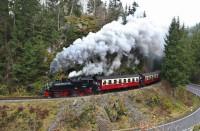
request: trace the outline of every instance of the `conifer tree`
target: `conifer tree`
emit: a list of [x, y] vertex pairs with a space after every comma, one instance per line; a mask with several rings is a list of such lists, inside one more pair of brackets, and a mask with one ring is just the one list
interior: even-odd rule
[[189, 51], [193, 53], [193, 57], [192, 57], [194, 62], [192, 70], [192, 82], [196, 83], [200, 83], [200, 67], [199, 69], [200, 65], [200, 43], [199, 45], [200, 41], [200, 24], [197, 24], [197, 25], [193, 27], [190, 31], [191, 34], [190, 35], [192, 34], [191, 39], [191, 44], [192, 50]]
[[163, 62], [162, 69], [162, 73], [163, 79], [164, 79], [170, 82], [170, 84], [174, 87], [188, 83], [190, 75], [190, 67], [192, 62], [191, 59], [191, 52], [190, 54], [188, 50], [190, 47], [189, 43], [187, 40], [187, 36], [185, 31], [184, 26], [180, 26], [180, 24], [179, 19], [173, 18], [172, 22], [169, 28], [168, 35], [166, 36], [165, 43], [166, 41], [165, 50], [165, 56]]
[[143, 16], [144, 18], [147, 17], [146, 12], [144, 10]]
[[9, 41], [11, 37], [10, 31], [11, 27], [11, 20], [9, 14], [9, 1], [7, 0], [3, 0], [1, 1], [0, 2], [0, 75], [0, 82], [4, 81], [8, 82], [10, 75], [11, 66], [10, 66], [12, 58], [11, 55], [11, 49], [9, 43]]
[[108, 14], [108, 21], [106, 22], [110, 22], [114, 20], [117, 20], [119, 16], [121, 16], [123, 13], [123, 9], [122, 4], [120, 0], [111, 0], [109, 1]]
[[137, 7], [139, 7], [139, 5], [135, 2], [134, 1], [131, 8], [129, 5], [129, 9], [128, 14], [130, 15], [134, 15]]

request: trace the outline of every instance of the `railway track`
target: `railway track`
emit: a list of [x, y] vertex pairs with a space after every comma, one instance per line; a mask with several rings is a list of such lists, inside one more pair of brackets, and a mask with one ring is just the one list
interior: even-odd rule
[[37, 96], [39, 97], [6, 97], [0, 98], [0, 103], [13, 102], [21, 102], [28, 101], [41, 100], [47, 100], [49, 99], [41, 96]]
[[34, 99], [46, 99], [48, 98], [40, 97], [2, 97], [1, 99], [0, 97], [0, 101], [5, 100], [21, 100]]
[[[77, 97], [65, 97], [53, 98], [38, 97], [9, 97], [7, 98], [0, 98], [0, 103], [12, 103], [23, 102], [38, 101], [49, 101], [60, 100], [69, 99], [73, 99]], [[80, 97], [78, 97], [78, 98], [82, 98]]]

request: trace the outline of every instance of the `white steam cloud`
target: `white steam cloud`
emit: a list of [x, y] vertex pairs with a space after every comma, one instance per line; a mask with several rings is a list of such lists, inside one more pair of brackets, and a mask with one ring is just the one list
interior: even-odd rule
[[80, 38], [75, 41], [67, 48], [63, 48], [63, 51], [57, 54], [51, 64], [50, 69], [52, 73], [54, 73], [61, 69], [66, 70], [70, 69], [78, 65], [82, 67], [79, 71], [72, 71], [69, 75], [69, 77], [77, 76], [82, 75], [91, 75], [101, 73], [108, 75], [112, 73], [117, 69], [123, 64], [123, 59], [126, 58], [127, 60], [127, 65], [133, 67], [139, 63], [139, 57], [135, 55], [135, 51], [139, 50], [140, 54], [145, 57], [151, 60], [157, 59], [162, 57], [163, 55], [165, 30], [161, 27], [154, 24], [150, 19], [146, 18], [135, 18], [131, 16], [127, 16], [127, 24], [123, 25], [121, 20], [114, 21], [104, 26], [101, 30], [96, 33], [89, 33], [86, 37]]

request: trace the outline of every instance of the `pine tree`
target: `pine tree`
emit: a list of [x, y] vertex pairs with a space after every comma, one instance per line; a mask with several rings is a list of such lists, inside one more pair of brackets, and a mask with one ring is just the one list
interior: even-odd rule
[[10, 66], [12, 58], [11, 55], [11, 49], [9, 44], [9, 40], [11, 37], [10, 30], [11, 24], [11, 20], [9, 14], [9, 8], [8, 10], [9, 1], [7, 0], [4, 0], [0, 1], [0, 75], [0, 82], [6, 81], [7, 83], [10, 76], [10, 74], [11, 66]]
[[90, 15], [91, 14], [93, 13], [94, 14], [95, 5], [93, 4], [95, 4], [94, 1], [95, 0], [89, 0], [87, 4], [87, 11]]
[[131, 8], [129, 5], [129, 9], [128, 13], [129, 15], [133, 15], [133, 17], [136, 11], [137, 7], [139, 7], [139, 5], [135, 2], [134, 1]]
[[178, 87], [176, 86], [182, 85], [188, 83], [190, 75], [190, 71], [188, 67], [190, 67], [192, 62], [191, 61], [191, 53], [187, 52], [190, 47], [189, 43], [186, 38], [186, 36], [187, 36], [183, 26], [180, 26], [180, 24], [179, 19], [173, 18], [171, 25], [170, 24], [168, 35], [166, 36], [165, 43], [166, 41], [165, 50], [165, 57], [163, 61], [162, 69], [162, 73], [163, 79], [164, 79], [170, 82], [173, 87]]
[[121, 23], [125, 25], [127, 22], [128, 10], [128, 6], [126, 5], [124, 10], [122, 14], [122, 17], [123, 23]]
[[147, 18], [146, 13], [144, 10], [143, 17], [145, 18], [146, 16]]
[[108, 10], [108, 21], [106, 22], [110, 22], [114, 20], [117, 20], [120, 15], [121, 17], [123, 13], [123, 9], [122, 4], [120, 0], [110, 0]]
[[194, 62], [192, 70], [192, 82], [196, 83], [200, 83], [200, 67], [199, 69], [200, 65], [200, 43], [199, 45], [200, 41], [200, 24], [198, 24], [192, 28], [190, 34], [191, 32], [190, 36], [192, 34], [191, 38], [191, 42], [192, 50], [189, 51], [193, 53], [193, 57], [192, 57]]
[[66, 12], [68, 12], [67, 16], [81, 16], [82, 14], [82, 6], [80, 4], [80, 0], [65, 0], [66, 6], [68, 11]]

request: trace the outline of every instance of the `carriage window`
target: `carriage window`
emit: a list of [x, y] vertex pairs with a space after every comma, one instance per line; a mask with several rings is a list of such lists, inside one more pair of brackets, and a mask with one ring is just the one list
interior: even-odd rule
[[119, 79], [119, 83], [122, 83], [122, 81], [123, 80]]
[[135, 82], [134, 78], [132, 78], [132, 82]]
[[138, 80], [140, 79], [136, 78], [136, 82], [140, 81]]
[[103, 81], [103, 85], [106, 85], [106, 81]]
[[128, 82], [131, 82], [130, 78], [129, 80], [128, 78]]
[[114, 84], [117, 84], [117, 80], [114, 80]]
[[124, 83], [126, 83], [126, 79], [124, 79]]
[[112, 84], [112, 82], [113, 81], [109, 80], [109, 84]]

